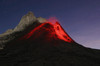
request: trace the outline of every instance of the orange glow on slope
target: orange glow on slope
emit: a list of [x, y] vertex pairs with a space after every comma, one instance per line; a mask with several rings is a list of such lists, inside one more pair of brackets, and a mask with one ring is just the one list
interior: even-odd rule
[[26, 35], [23, 37], [27, 39], [29, 38], [33, 35], [35, 31], [39, 29], [44, 25], [46, 24], [44, 23], [42, 23], [42, 24], [35, 28]]
[[59, 39], [61, 39], [67, 42], [72, 42], [73, 41], [68, 35], [67, 33], [66, 35], [66, 33], [57, 21], [54, 26], [55, 31]]
[[[50, 22], [46, 22], [44, 23], [43, 23], [36, 27], [27, 34], [23, 36], [25, 37], [20, 38], [22, 39], [30, 39], [31, 37], [31, 40], [38, 39], [36, 38], [41, 38], [42, 35], [43, 39], [47, 41], [48, 40], [53, 39], [51, 38], [60, 39], [70, 43], [73, 42], [73, 41], [63, 29], [57, 21], [55, 24], [53, 24]], [[55, 37], [55, 35], [56, 35], [56, 36]]]

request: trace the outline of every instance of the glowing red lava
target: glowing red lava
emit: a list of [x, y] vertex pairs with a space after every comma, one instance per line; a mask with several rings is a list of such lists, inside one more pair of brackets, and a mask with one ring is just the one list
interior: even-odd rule
[[67, 33], [66, 35], [66, 33], [63, 28], [62, 28], [58, 22], [56, 22], [54, 26], [55, 31], [59, 39], [61, 39], [67, 42], [72, 42], [73, 41], [68, 35]]
[[73, 42], [73, 41], [64, 30], [58, 22], [54, 22], [56, 23], [54, 24], [50, 22], [47, 22], [43, 23], [36, 27], [27, 34], [23, 36], [25, 37], [21, 37], [24, 39], [29, 39], [33, 40], [39, 38], [43, 37], [41, 38], [45, 40], [48, 41], [46, 40], [51, 40], [52, 38], [56, 39], [60, 39], [70, 43]]

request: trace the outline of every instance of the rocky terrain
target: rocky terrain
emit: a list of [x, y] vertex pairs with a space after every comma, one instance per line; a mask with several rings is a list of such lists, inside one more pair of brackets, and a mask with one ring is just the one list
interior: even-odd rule
[[18, 25], [13, 29], [8, 29], [5, 33], [1, 34], [0, 35], [0, 66], [100, 66], [100, 50], [93, 49], [82, 46], [73, 40], [64, 30], [59, 23], [60, 22], [55, 22], [55, 24], [53, 24], [49, 22], [45, 18], [39, 17], [40, 18], [35, 17], [33, 13], [31, 12], [29, 12], [29, 13], [22, 17], [22, 18]]

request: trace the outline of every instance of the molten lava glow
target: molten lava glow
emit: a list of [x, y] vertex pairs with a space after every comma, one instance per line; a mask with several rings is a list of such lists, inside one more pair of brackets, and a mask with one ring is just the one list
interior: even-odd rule
[[55, 31], [59, 39], [61, 39], [67, 42], [72, 42], [73, 41], [66, 33], [57, 21], [54, 26]]
[[29, 33], [28, 34], [27, 36], [26, 34], [27, 38], [27, 39], [31, 37], [34, 33], [35, 31], [39, 29], [44, 25], [46, 24], [44, 23], [35, 28]]
[[36, 39], [37, 41], [37, 38], [40, 38], [43, 37], [41, 38], [47, 41], [48, 39], [51, 40], [52, 38], [59, 39], [63, 40], [70, 43], [73, 42], [73, 41], [63, 29], [58, 22], [54, 23], [54, 24], [51, 22], [47, 22], [43, 23], [36, 27], [27, 34], [23, 36], [25, 37], [22, 37], [22, 39], [30, 39], [32, 40]]

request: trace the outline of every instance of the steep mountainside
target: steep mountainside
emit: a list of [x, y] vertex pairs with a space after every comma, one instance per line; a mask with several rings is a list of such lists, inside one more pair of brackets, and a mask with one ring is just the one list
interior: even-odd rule
[[74, 41], [64, 30], [59, 23], [60, 22], [55, 22], [54, 24], [43, 18], [42, 17], [36, 18], [32, 12], [29, 12], [27, 15], [23, 16], [19, 24], [14, 29], [10, 29], [8, 30], [4, 33], [0, 35], [0, 66], [100, 66], [100, 50], [98, 50], [87, 48], [83, 46], [82, 46]]

